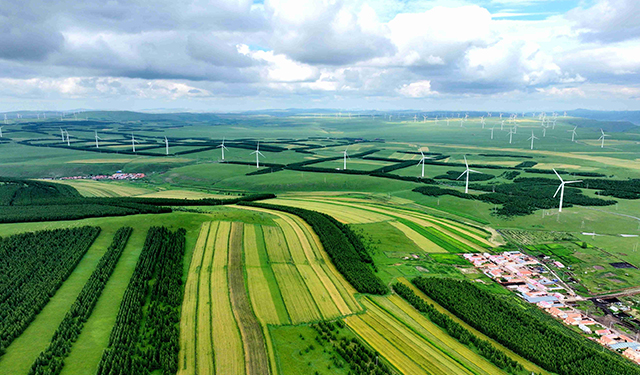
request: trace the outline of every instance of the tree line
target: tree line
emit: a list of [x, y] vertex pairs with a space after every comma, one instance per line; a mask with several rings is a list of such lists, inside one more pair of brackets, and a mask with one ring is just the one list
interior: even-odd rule
[[446, 331], [449, 335], [453, 337], [465, 346], [469, 346], [476, 349], [480, 355], [486, 358], [492, 363], [498, 367], [510, 373], [517, 373], [523, 370], [522, 365], [512, 359], [503, 352], [492, 345], [489, 341], [481, 339], [445, 314], [437, 310], [434, 306], [415, 294], [411, 288], [401, 283], [397, 282], [392, 285], [393, 291], [403, 298], [415, 308], [426, 316], [430, 320]]
[[340, 223], [329, 215], [318, 212], [295, 207], [284, 206], [253, 202], [241, 202], [240, 205], [244, 205], [286, 212], [299, 216], [309, 224], [319, 237], [325, 250], [338, 270], [355, 289], [361, 293], [384, 294], [388, 293], [388, 288], [374, 272], [372, 268], [373, 262], [357, 234], [353, 233], [349, 227]]
[[73, 344], [79, 336], [85, 323], [91, 314], [118, 261], [133, 230], [131, 227], [121, 227], [115, 234], [112, 242], [98, 264], [55, 332], [48, 347], [41, 353], [32, 365], [28, 375], [56, 375], [60, 373], [64, 365], [64, 360], [68, 355]]
[[150, 227], [134, 272], [125, 291], [115, 323], [110, 336], [108, 346], [104, 352], [98, 367], [97, 375], [149, 374], [157, 370], [166, 375], [176, 373], [178, 365], [180, 308], [183, 294], [182, 279], [186, 231], [181, 228], [174, 232], [169, 231], [166, 227]]
[[10, 236], [0, 240], [0, 356], [4, 354], [5, 350], [30, 324], [71, 273], [99, 234], [100, 227], [85, 226], [76, 228], [49, 230], [24, 233]]
[[640, 374], [640, 368], [622, 357], [608, 351], [604, 351], [600, 346], [567, 329], [549, 317], [518, 304], [513, 300], [498, 296], [479, 288], [470, 282], [450, 279], [419, 277], [412, 280], [415, 286], [445, 308], [476, 329], [500, 343], [524, 358], [537, 364], [546, 370], [561, 375], [590, 375], [601, 374], [634, 375]]

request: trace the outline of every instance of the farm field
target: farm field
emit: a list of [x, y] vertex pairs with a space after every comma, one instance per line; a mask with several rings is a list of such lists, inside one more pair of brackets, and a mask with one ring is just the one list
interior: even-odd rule
[[[469, 326], [414, 288], [410, 280], [419, 276], [471, 281], [477, 288], [512, 300], [516, 294], [492, 280], [463, 257], [462, 253], [495, 253], [520, 249], [545, 261], [551, 270], [583, 296], [632, 291], [640, 287], [640, 191], [635, 182], [640, 168], [637, 148], [640, 131], [611, 132], [604, 150], [596, 143], [600, 128], [579, 126], [579, 142], [568, 142], [568, 131], [583, 120], [563, 117], [531, 151], [524, 135], [539, 128], [539, 121], [522, 119], [512, 145], [496, 118], [486, 118], [488, 127], [497, 126], [494, 140], [473, 115], [462, 129], [433, 121], [415, 122], [406, 113], [393, 122], [376, 118], [319, 117], [315, 114], [296, 115], [198, 114], [208, 120], [127, 120], [134, 114], [95, 112], [95, 121], [12, 121], [4, 126], [1, 151], [0, 219], [23, 208], [48, 210], [60, 194], [46, 200], [53, 184], [76, 198], [97, 197], [116, 202], [118, 197], [200, 199], [226, 199], [272, 192], [276, 197], [236, 205], [180, 206], [153, 206], [144, 214], [132, 214], [127, 205], [139, 205], [121, 200], [118, 215], [84, 219], [0, 223], [0, 243], [13, 235], [39, 231], [94, 226], [101, 229], [99, 235], [24, 331], [4, 348], [0, 341], [0, 374], [27, 374], [39, 354], [45, 349], [120, 227], [132, 227], [132, 234], [58, 374], [95, 374], [103, 363], [120, 310], [152, 227], [165, 227], [172, 233], [186, 229], [181, 284], [173, 290], [182, 290], [178, 305], [163, 311], [178, 322], [171, 330], [177, 339], [176, 374], [347, 374], [358, 371], [345, 352], [371, 350], [379, 353], [380, 372], [427, 374], [507, 374], [473, 347], [464, 345], [392, 291], [382, 295], [359, 293], [358, 280], [332, 261], [337, 244], [326, 241], [322, 227], [290, 208], [316, 211], [337, 220], [335, 238], [345, 237], [353, 254], [385, 288], [400, 280], [444, 314], [524, 367], [517, 375], [549, 373]], [[551, 193], [531, 212], [503, 215], [504, 202], [481, 198], [517, 181]], [[563, 178], [584, 180], [586, 185], [568, 186], [563, 212], [558, 215], [557, 179], [551, 168], [559, 170]], [[146, 174], [145, 178], [132, 181], [92, 181], [89, 176], [119, 171]], [[464, 169], [464, 155], [472, 168], [485, 175], [470, 182], [470, 194], [464, 194], [464, 179], [455, 180]], [[138, 332], [148, 332], [136, 345], [148, 351], [149, 327], [144, 320]], [[70, 147], [59, 140], [61, 125], [73, 136]], [[419, 148], [430, 158], [420, 179]], [[254, 150], [259, 140], [264, 157], [256, 167]], [[104, 138], [99, 151], [93, 147], [94, 129]], [[141, 141], [135, 154], [130, 149], [131, 132]], [[516, 189], [503, 194], [515, 201], [524, 199]], [[228, 148], [223, 162], [218, 146], [223, 137]], [[344, 172], [342, 154], [347, 147], [351, 157]], [[164, 136], [171, 142], [170, 155], [164, 156]], [[87, 179], [57, 180], [51, 178], [79, 175]], [[44, 184], [38, 187], [24, 185], [27, 178]], [[616, 180], [614, 188], [608, 188], [602, 179]], [[144, 302], [143, 316], [147, 316], [150, 306]], [[364, 356], [360, 365], [372, 362]]]

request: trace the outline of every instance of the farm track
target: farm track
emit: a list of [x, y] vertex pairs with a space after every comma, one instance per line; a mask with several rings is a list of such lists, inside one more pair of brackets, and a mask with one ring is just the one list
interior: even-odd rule
[[269, 360], [266, 348], [265, 339], [261, 326], [254, 313], [246, 291], [243, 264], [243, 223], [234, 222], [232, 225], [229, 243], [229, 264], [228, 268], [229, 286], [230, 297], [233, 311], [241, 333], [244, 347], [246, 371], [247, 375], [256, 375], [269, 374]]

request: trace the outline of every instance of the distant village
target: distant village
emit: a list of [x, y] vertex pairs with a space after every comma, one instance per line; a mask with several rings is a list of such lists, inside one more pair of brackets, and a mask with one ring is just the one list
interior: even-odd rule
[[[640, 364], [640, 343], [624, 334], [606, 327], [567, 304], [568, 300], [575, 300], [575, 293], [561, 286], [559, 280], [548, 276], [552, 274], [539, 262], [533, 257], [518, 251], [509, 251], [497, 255], [469, 253], [462, 255], [479, 270], [489, 277], [517, 294], [527, 302], [534, 304], [565, 324], [571, 326], [576, 326], [592, 340], [615, 351], [621, 352], [624, 356]], [[624, 310], [630, 308], [619, 303], [615, 309]], [[563, 264], [559, 262], [554, 262], [555, 267], [564, 268]]]
[[52, 180], [135, 180], [140, 179], [145, 177], [145, 173], [125, 173], [118, 171], [111, 175], [82, 175], [66, 177], [50, 178], [48, 179]]

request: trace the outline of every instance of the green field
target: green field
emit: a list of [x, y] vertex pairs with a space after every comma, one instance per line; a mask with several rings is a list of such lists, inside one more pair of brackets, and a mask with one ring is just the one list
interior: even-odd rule
[[[603, 189], [571, 187], [590, 199], [614, 199], [616, 205], [567, 205], [558, 215], [557, 198], [548, 197], [550, 205], [525, 215], [497, 215], [500, 204], [470, 198], [492, 193], [491, 187], [514, 183], [512, 178], [539, 178], [557, 180], [550, 168], [561, 170], [563, 177], [588, 181], [596, 177], [569, 174], [599, 173], [611, 180], [637, 179], [640, 174], [638, 154], [639, 131], [613, 132], [602, 150], [595, 140], [601, 134], [585, 120], [563, 117], [531, 151], [525, 135], [540, 124], [523, 118], [511, 145], [497, 118], [486, 118], [488, 128], [497, 125], [493, 141], [478, 119], [471, 117], [464, 128], [432, 122], [394, 121], [366, 118], [230, 114], [207, 120], [184, 120], [178, 115], [159, 122], [134, 113], [93, 112], [98, 122], [37, 120], [6, 124], [0, 155], [1, 177], [40, 179], [83, 176], [80, 180], [53, 180], [76, 189], [81, 197], [115, 199], [119, 197], [196, 199], [207, 198], [223, 199], [256, 193], [274, 193], [278, 197], [263, 202], [317, 211], [330, 216], [352, 229], [373, 260], [370, 266], [385, 285], [422, 276], [474, 281], [480, 288], [508, 297], [514, 294], [472, 267], [460, 254], [521, 249], [543, 260], [581, 295], [597, 295], [640, 287], [640, 236], [640, 199], [626, 199], [598, 194]], [[155, 226], [186, 230], [178, 367], [178, 374], [349, 374], [348, 359], [339, 355], [331, 341], [316, 340], [318, 322], [346, 322], [339, 334], [379, 353], [381, 362], [400, 373], [461, 374], [504, 374], [474, 348], [460, 343], [396, 295], [375, 296], [358, 293], [333, 264], [317, 234], [305, 220], [285, 212], [246, 206], [174, 206], [171, 213], [89, 218], [80, 220], [0, 223], [0, 241], [23, 232], [90, 225], [102, 228], [99, 237], [24, 332], [0, 356], [0, 374], [27, 374], [85, 284], [119, 227], [130, 226], [134, 230], [94, 309], [74, 342], [61, 370], [62, 375], [95, 374], [150, 227]], [[464, 196], [464, 181], [437, 177], [462, 173], [465, 154], [472, 168], [495, 178], [471, 184], [470, 196]], [[3, 202], [13, 210], [27, 198], [40, 205], [41, 192], [15, 193], [0, 182]], [[132, 181], [92, 181], [90, 176], [117, 172], [146, 173], [143, 179]], [[433, 186], [458, 192], [454, 195], [428, 196], [411, 190], [423, 186]], [[530, 373], [546, 373], [542, 369], [496, 344]], [[420, 182], [419, 147], [438, 160], [426, 163], [424, 180]], [[252, 152], [258, 139], [264, 157], [258, 170]], [[71, 147], [60, 141], [60, 125], [71, 133]], [[94, 127], [102, 134], [104, 147], [93, 149]], [[130, 132], [140, 139], [137, 154], [130, 153]], [[568, 142], [574, 122], [579, 125], [579, 142]], [[223, 162], [217, 145], [224, 136], [228, 149]], [[380, 167], [394, 168], [388, 175], [369, 174]], [[164, 156], [163, 137], [171, 139], [170, 155]], [[345, 172], [341, 155], [347, 146], [350, 158]], [[613, 262], [627, 262], [638, 268], [614, 268]], [[524, 161], [536, 163], [530, 170], [517, 166]], [[554, 266], [551, 260], [561, 262], [566, 268]], [[375, 151], [363, 158], [357, 153]]]

